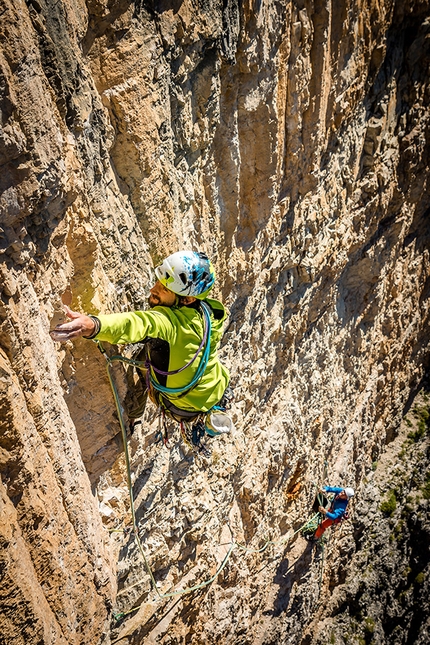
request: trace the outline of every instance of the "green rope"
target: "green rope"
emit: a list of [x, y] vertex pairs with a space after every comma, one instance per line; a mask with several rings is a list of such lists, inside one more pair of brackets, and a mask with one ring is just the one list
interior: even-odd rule
[[[324, 500], [323, 495], [320, 491], [320, 486], [319, 486], [314, 482], [313, 482], [317, 489], [317, 498], [319, 506], [323, 506], [323, 502]], [[322, 479], [323, 483], [326, 480], [327, 474], [328, 463], [326, 459], [324, 462], [324, 467]], [[318, 527], [321, 523], [323, 519], [323, 517], [319, 510], [315, 517], [316, 518], [318, 518], [318, 522], [316, 523], [315, 530], [316, 531]]]
[[[233, 542], [227, 554], [216, 573], [208, 580], [200, 584], [181, 590], [165, 593], [160, 593], [148, 561], [144, 552], [140, 537], [136, 518], [131, 477], [131, 468], [127, 440], [127, 436], [121, 406], [117, 389], [112, 376], [110, 368], [113, 361], [123, 360], [120, 356], [109, 357], [103, 347], [97, 341], [97, 345], [107, 361], [107, 371], [109, 380], [114, 397], [116, 407], [119, 419], [124, 447], [127, 476], [127, 481], [129, 492], [130, 506], [133, 530], [139, 550], [143, 558], [144, 564], [151, 581], [152, 585], [160, 599], [163, 599], [190, 593], [211, 584], [225, 567], [236, 544]], [[122, 612], [122, 616], [134, 611], [139, 608], [134, 608], [128, 612]], [[128, 359], [124, 359], [125, 363], [132, 364], [135, 362]]]
[[307, 528], [309, 524], [312, 525], [312, 522], [317, 518], [319, 514], [317, 513], [308, 520], [295, 531], [285, 539], [276, 540], [276, 541], [271, 540], [267, 540], [261, 548], [257, 549], [250, 548], [238, 543], [235, 543], [237, 547], [243, 551], [253, 553], [262, 553], [271, 545], [275, 546], [278, 545], [288, 544], [292, 539], [295, 535]]
[[[114, 361], [121, 361], [130, 365], [140, 365], [142, 362], [134, 361], [117, 355], [109, 357], [99, 341], [95, 341], [99, 349], [104, 356], [107, 362], [107, 372], [114, 398], [120, 424], [124, 448], [130, 504], [133, 532], [147, 572], [150, 578], [152, 586], [160, 600], [188, 594], [203, 588], [211, 584], [219, 575], [225, 567], [234, 549], [237, 548], [245, 552], [252, 553], [263, 553], [270, 545], [287, 544], [298, 533], [304, 529], [307, 525], [318, 517], [318, 513], [308, 520], [291, 535], [287, 539], [274, 541], [268, 539], [263, 546], [258, 549], [254, 549], [233, 541], [230, 546], [228, 551], [221, 564], [214, 575], [207, 580], [199, 584], [194, 585], [185, 589], [163, 593], [159, 591], [152, 571], [144, 551], [139, 534], [139, 528], [136, 519], [131, 476], [131, 468], [127, 440], [127, 435], [120, 401], [117, 389], [111, 373], [111, 366]], [[138, 610], [143, 605], [139, 605], [127, 611], [117, 613], [113, 615], [114, 619], [118, 621], [124, 617]]]
[[[259, 549], [250, 548], [234, 541], [230, 545], [229, 550], [217, 571], [211, 578], [201, 583], [185, 589], [164, 593], [160, 593], [157, 588], [154, 580], [152, 572], [143, 553], [145, 565], [153, 583], [159, 599], [165, 599], [180, 595], [184, 595], [203, 588], [212, 583], [219, 575], [225, 567], [234, 549], [237, 548], [245, 552], [252, 553], [262, 553], [271, 545], [275, 545], [288, 544], [294, 536], [302, 530], [307, 525], [310, 520], [307, 520], [304, 524], [285, 540], [279, 540], [275, 541], [269, 540]], [[128, 610], [114, 615], [114, 619], [118, 621], [124, 617], [139, 610], [142, 606], [142, 604]], [[139, 539], [136, 540], [140, 549], [142, 547]], [[315, 516], [310, 519], [315, 519]]]

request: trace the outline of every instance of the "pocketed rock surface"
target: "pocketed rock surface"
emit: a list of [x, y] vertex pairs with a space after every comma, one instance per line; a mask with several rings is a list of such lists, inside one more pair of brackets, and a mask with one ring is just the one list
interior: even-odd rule
[[[422, 383], [429, 366], [429, 3], [424, 0], [349, 0], [343, 3], [218, 1], [145, 3], [131, 0], [2, 0], [0, 7], [0, 324], [0, 407], [1, 539], [0, 643], [19, 645], [161, 643], [225, 644], [425, 643], [428, 626], [428, 446], [425, 433], [403, 445], [422, 419], [413, 417], [412, 406], [426, 407]], [[152, 268], [167, 254], [186, 247], [204, 250], [213, 259], [217, 274], [216, 294], [231, 310], [220, 355], [232, 373], [234, 433], [211, 441], [212, 459], [195, 458], [172, 425], [168, 449], [155, 443], [158, 422], [151, 406], [129, 441], [133, 495], [142, 547], [161, 595], [215, 580], [187, 595], [160, 599], [152, 586], [133, 532], [120, 427], [106, 373], [106, 361], [94, 343], [82, 340], [60, 346], [47, 333], [62, 317], [62, 303], [93, 314], [144, 308], [153, 277]], [[317, 484], [323, 483], [326, 467], [330, 484], [356, 487], [353, 518], [334, 532], [323, 551], [306, 543], [297, 531], [310, 514]], [[122, 402], [127, 390], [124, 368], [117, 363], [112, 371]], [[394, 496], [395, 509], [381, 511]], [[414, 428], [401, 425], [406, 413]]]

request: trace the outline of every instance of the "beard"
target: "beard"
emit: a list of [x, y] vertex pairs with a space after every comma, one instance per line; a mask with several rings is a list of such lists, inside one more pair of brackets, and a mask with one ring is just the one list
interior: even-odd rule
[[152, 308], [156, 306], [161, 305], [161, 302], [159, 298], [158, 297], [151, 294], [148, 299], [148, 304], [150, 308]]

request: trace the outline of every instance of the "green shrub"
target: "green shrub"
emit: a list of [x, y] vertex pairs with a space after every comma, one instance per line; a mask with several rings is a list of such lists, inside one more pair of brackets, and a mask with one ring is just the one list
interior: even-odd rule
[[430, 473], [427, 473], [426, 477], [426, 481], [422, 487], [421, 489], [422, 491], [423, 497], [426, 499], [430, 499]]
[[412, 586], [411, 586], [404, 590], [398, 595], [397, 599], [399, 603], [403, 608], [407, 607], [411, 600], [411, 592]]
[[412, 412], [415, 418], [422, 419], [427, 422], [430, 418], [430, 414], [429, 410], [426, 406], [418, 407], [420, 406], [415, 406]]
[[425, 577], [423, 572], [421, 572], [416, 575], [414, 583], [415, 582], [417, 585], [421, 585], [424, 583]]
[[397, 524], [394, 529], [394, 533], [397, 538], [399, 538], [403, 532], [404, 522], [403, 520], [400, 520]]
[[374, 633], [375, 629], [375, 621], [370, 617], [366, 617], [366, 618], [363, 625], [365, 633], [368, 635], [372, 635]]
[[409, 438], [416, 442], [423, 437], [430, 428], [430, 413], [429, 408], [425, 406], [421, 407], [415, 406], [413, 410], [413, 415], [418, 421], [418, 428], [416, 431], [408, 433]]
[[411, 439], [416, 443], [417, 442], [426, 434], [426, 430], [427, 428], [426, 423], [422, 420], [420, 420], [418, 424], [418, 429], [415, 431], [409, 432], [407, 436]]
[[424, 407], [423, 407], [419, 409], [420, 418], [428, 425], [429, 423], [430, 417], [430, 413], [428, 408]]
[[380, 509], [384, 514], [388, 516], [392, 516], [397, 506], [397, 502], [395, 492], [392, 488], [387, 494], [385, 499], [380, 505]]
[[402, 517], [405, 517], [409, 515], [414, 509], [414, 498], [411, 496], [407, 496], [405, 504], [403, 505], [402, 512]]

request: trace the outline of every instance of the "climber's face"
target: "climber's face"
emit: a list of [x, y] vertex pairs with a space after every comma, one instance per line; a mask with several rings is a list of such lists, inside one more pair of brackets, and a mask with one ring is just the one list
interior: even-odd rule
[[150, 290], [150, 296], [148, 300], [150, 307], [160, 306], [164, 306], [171, 307], [175, 304], [177, 298], [176, 294], [171, 291], [164, 286], [158, 281], [154, 285]]

